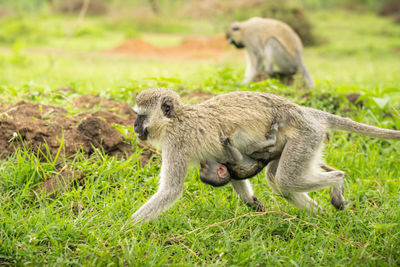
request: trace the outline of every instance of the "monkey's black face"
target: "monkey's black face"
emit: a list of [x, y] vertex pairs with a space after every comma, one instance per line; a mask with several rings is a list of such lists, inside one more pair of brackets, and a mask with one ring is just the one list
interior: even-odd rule
[[137, 115], [137, 118], [134, 123], [134, 130], [138, 135], [139, 139], [143, 141], [147, 140], [148, 135], [148, 131], [147, 128], [144, 128], [143, 125], [144, 122], [147, 117], [146, 115]]
[[241, 32], [241, 28], [239, 24], [240, 23], [234, 22], [228, 30], [226, 34], [226, 39], [227, 39], [229, 44], [233, 44], [236, 48], [241, 49], [245, 47], [245, 46], [242, 40], [243, 37]]

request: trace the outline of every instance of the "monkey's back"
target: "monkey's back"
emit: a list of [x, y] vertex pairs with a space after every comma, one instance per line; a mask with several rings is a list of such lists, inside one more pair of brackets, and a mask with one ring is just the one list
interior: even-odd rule
[[284, 122], [296, 128], [300, 125], [303, 118], [303, 109], [296, 104], [282, 97], [262, 92], [238, 91], [214, 97], [196, 106], [197, 111], [202, 116], [207, 117], [207, 121], [212, 122], [214, 128], [219, 132], [220, 136], [224, 136], [240, 135], [235, 139], [240, 141], [234, 145], [239, 147], [253, 141], [261, 140], [265, 140], [265, 133], [269, 131], [273, 122]]
[[273, 37], [277, 39], [288, 51], [293, 56], [297, 55], [301, 55], [303, 46], [300, 38], [290, 26], [281, 21], [273, 19], [267, 18], [263, 18], [255, 17], [241, 23], [244, 27], [243, 31], [243, 35], [246, 36], [245, 40], [248, 39], [261, 38], [261, 42], [264, 46], [269, 38]]

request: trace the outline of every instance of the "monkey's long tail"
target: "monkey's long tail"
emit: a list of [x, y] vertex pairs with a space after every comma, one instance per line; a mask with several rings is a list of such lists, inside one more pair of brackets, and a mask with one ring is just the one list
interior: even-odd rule
[[356, 122], [350, 119], [331, 114], [330, 113], [311, 108], [307, 108], [314, 116], [316, 118], [322, 123], [327, 123], [327, 128], [332, 129], [343, 130], [361, 134], [372, 137], [388, 139], [400, 140], [400, 131], [388, 129], [381, 128], [361, 123]]

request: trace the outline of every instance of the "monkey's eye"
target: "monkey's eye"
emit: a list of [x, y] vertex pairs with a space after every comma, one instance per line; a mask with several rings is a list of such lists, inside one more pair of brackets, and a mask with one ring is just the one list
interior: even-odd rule
[[232, 27], [232, 31], [238, 31], [239, 29], [239, 27], [235, 26], [236, 27]]

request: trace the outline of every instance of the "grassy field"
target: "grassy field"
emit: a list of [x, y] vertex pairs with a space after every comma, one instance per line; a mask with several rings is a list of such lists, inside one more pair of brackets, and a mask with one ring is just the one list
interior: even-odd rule
[[[79, 155], [74, 159], [62, 159], [61, 165], [65, 163], [87, 173], [85, 186], [74, 186], [53, 199], [43, 194], [32, 199], [31, 190], [57, 171], [60, 162], [50, 158], [44, 162], [28, 149], [19, 151], [6, 160], [0, 161], [0, 265], [143, 265], [281, 265], [285, 266], [334, 265], [396, 266], [400, 264], [400, 170], [399, 166], [400, 142], [372, 139], [354, 134], [336, 132], [331, 134], [325, 150], [326, 163], [346, 172], [345, 193], [351, 204], [347, 210], [338, 212], [329, 203], [329, 192], [325, 190], [310, 194], [324, 207], [324, 212], [315, 217], [289, 205], [270, 190], [262, 173], [251, 180], [256, 193], [268, 210], [264, 213], [257, 213], [239, 201], [229, 185], [222, 188], [213, 188], [200, 182], [197, 165], [191, 168], [186, 178], [183, 197], [170, 209], [152, 222], [135, 225], [130, 224], [130, 215], [156, 192], [161, 159], [157, 157], [143, 168], [138, 165], [141, 150], [125, 159], [119, 159], [97, 152], [87, 159]], [[318, 87], [310, 91], [296, 86], [288, 87], [272, 81], [241, 85], [245, 65], [242, 54], [233, 51], [233, 57], [220, 59], [177, 61], [154, 59], [139, 59], [124, 55], [110, 55], [103, 52], [116, 46], [128, 37], [136, 36], [160, 46], [175, 45], [190, 34], [190, 27], [185, 34], [142, 32], [123, 24], [114, 25], [97, 18], [86, 18], [84, 24], [68, 39], [65, 34], [74, 25], [76, 18], [71, 17], [41, 16], [32, 23], [29, 16], [0, 20], [0, 100], [5, 103], [15, 103], [21, 100], [53, 104], [67, 107], [70, 100], [80, 95], [91, 93], [133, 104], [135, 93], [147, 87], [166, 86], [184, 93], [201, 91], [216, 94], [239, 90], [258, 90], [283, 95], [300, 104], [315, 107], [381, 127], [400, 129], [400, 26], [371, 14], [358, 14], [336, 11], [313, 13], [311, 17], [322, 44], [305, 48], [305, 60]], [[357, 106], [348, 101], [345, 94], [360, 93], [364, 106]], [[200, 34], [214, 34], [218, 31], [205, 22]], [[68, 87], [74, 89], [63, 93], [54, 89]]]

